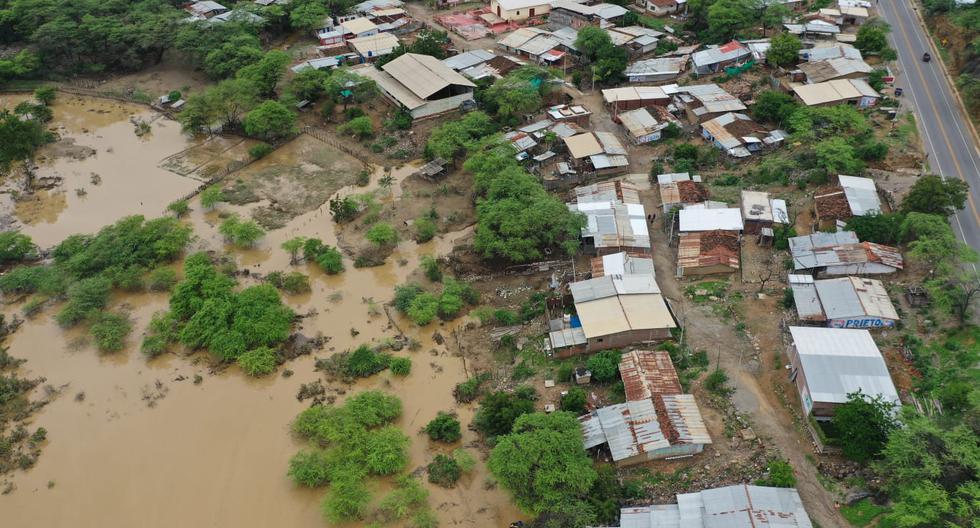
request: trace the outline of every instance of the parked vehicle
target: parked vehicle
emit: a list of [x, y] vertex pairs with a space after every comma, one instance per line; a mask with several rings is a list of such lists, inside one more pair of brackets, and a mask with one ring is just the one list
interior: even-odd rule
[[927, 62], [927, 63], [931, 61], [931, 57], [929, 53], [924, 53], [922, 58], [923, 62]]

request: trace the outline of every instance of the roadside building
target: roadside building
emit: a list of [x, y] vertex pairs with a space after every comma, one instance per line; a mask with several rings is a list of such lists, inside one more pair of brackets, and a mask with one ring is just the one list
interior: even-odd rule
[[393, 52], [399, 45], [399, 41], [397, 37], [390, 33], [380, 33], [369, 36], [355, 38], [347, 41], [348, 46], [359, 56], [362, 62], [372, 62], [379, 57], [387, 55]]
[[677, 0], [639, 0], [636, 4], [643, 6], [646, 11], [656, 16], [666, 16], [671, 14], [677, 12], [680, 5]]
[[790, 380], [794, 382], [799, 393], [804, 413], [820, 421], [827, 421], [833, 418], [836, 407], [848, 401], [849, 395], [858, 392], [869, 398], [882, 397], [885, 401], [899, 403], [899, 398], [885, 362], [871, 335], [867, 330], [854, 329], [805, 327], [789, 327], [793, 344], [789, 351], [790, 367]]
[[840, 27], [834, 23], [819, 19], [814, 19], [801, 24], [787, 23], [783, 25], [787, 32], [804, 38], [826, 38], [831, 39], [841, 33]]
[[741, 207], [744, 224], [744, 230], [746, 234], [758, 234], [765, 228], [771, 228], [776, 224], [790, 224], [786, 201], [779, 199], [771, 199], [768, 192], [742, 190], [741, 195]]
[[550, 32], [539, 28], [528, 27], [519, 29], [503, 37], [497, 41], [497, 46], [515, 55], [529, 59], [540, 64], [551, 64], [564, 60], [566, 52], [562, 50], [564, 45], [562, 40]]
[[839, 79], [820, 83], [794, 86], [793, 91], [797, 97], [807, 106], [825, 106], [841, 104], [850, 104], [862, 108], [872, 107], [876, 105], [881, 96], [864, 79]]
[[904, 268], [903, 258], [898, 248], [869, 242], [859, 242], [855, 233], [850, 231], [840, 231], [833, 233], [818, 232], [808, 235], [789, 238], [789, 247], [795, 270], [810, 270], [814, 273], [823, 273], [827, 275], [857, 275], [893, 273]]
[[721, 71], [728, 66], [744, 63], [752, 59], [752, 52], [748, 47], [737, 41], [734, 40], [726, 44], [702, 50], [691, 55], [692, 69], [696, 74], [703, 75], [714, 73]]
[[708, 199], [708, 191], [701, 182], [701, 177], [696, 175], [692, 177], [688, 172], [674, 173], [661, 174], [657, 176], [663, 213], [667, 214], [674, 209], [683, 209], [685, 206], [703, 202]]
[[621, 508], [620, 527], [626, 528], [813, 528], [813, 524], [808, 517], [799, 494], [795, 488], [781, 488], [739, 484], [730, 486], [703, 490], [698, 492], [677, 494], [677, 504], [668, 504]]
[[873, 68], [861, 59], [841, 58], [832, 58], [824, 60], [805, 62], [798, 67], [805, 77], [807, 84], [816, 84], [839, 79], [867, 79]]
[[622, 355], [619, 369], [625, 388], [626, 402], [600, 408], [579, 418], [582, 427], [585, 447], [589, 449], [607, 446], [617, 466], [623, 467], [658, 459], [689, 456], [702, 452], [711, 440], [694, 397], [683, 393], [680, 382], [667, 351], [632, 351]]
[[846, 220], [855, 216], [876, 215], [882, 213], [882, 207], [874, 181], [868, 178], [838, 175], [839, 186], [816, 195], [814, 199], [815, 215], [821, 229], [829, 229], [839, 226], [843, 226]]
[[665, 92], [672, 94], [675, 105], [680, 109], [684, 110], [691, 123], [698, 124], [730, 112], [743, 112], [748, 109], [741, 100], [726, 91], [716, 84], [709, 84], [682, 86], [670, 85], [664, 87]]
[[584, 214], [587, 220], [586, 226], [582, 230], [583, 251], [598, 256], [626, 251], [631, 254], [651, 255], [651, 247], [645, 211], [640, 202], [638, 189], [632, 183], [617, 181], [577, 187], [573, 191], [575, 202], [567, 204], [569, 209]]
[[886, 289], [880, 280], [855, 277], [846, 277], [818, 280], [809, 275], [789, 274], [789, 280], [799, 318], [802, 322], [819, 324], [834, 328], [890, 328], [895, 326], [899, 318]]
[[321, 58], [307, 60], [295, 65], [290, 68], [294, 73], [298, 73], [304, 70], [311, 68], [318, 70], [323, 69], [332, 69], [338, 67], [340, 63], [336, 57], [325, 57]]
[[677, 324], [652, 274], [615, 276], [607, 275], [569, 284], [569, 288], [576, 314], [549, 321], [549, 335], [548, 342], [557, 357], [562, 358], [604, 350], [671, 339], [671, 329], [676, 328]]
[[578, 170], [594, 171], [599, 174], [612, 174], [621, 173], [627, 170], [629, 163], [625, 149], [614, 134], [606, 132], [589, 132], [562, 138], [573, 164]]
[[627, 136], [633, 144], [642, 144], [661, 140], [662, 132], [670, 123], [675, 121], [671, 115], [666, 111], [658, 112], [659, 122], [647, 108], [640, 108], [618, 114], [616, 117], [627, 131]]
[[739, 158], [749, 157], [752, 153], [760, 151], [764, 148], [779, 145], [789, 134], [779, 130], [770, 133], [762, 126], [756, 123], [746, 114], [730, 112], [701, 123], [702, 137], [716, 147], [732, 157]]
[[551, 4], [550, 0], [490, 0], [490, 10], [498, 17], [507, 21], [516, 21], [525, 20], [529, 18], [546, 14], [551, 11]]
[[553, 30], [562, 27], [569, 27], [578, 29], [589, 25], [603, 28], [615, 26], [620, 24], [629, 10], [624, 7], [615, 4], [603, 3], [588, 5], [569, 0], [551, 0], [551, 11], [548, 18], [549, 25]]
[[721, 230], [698, 232], [680, 233], [678, 239], [677, 277], [727, 274], [736, 272], [740, 267], [740, 240], [737, 232]]
[[663, 88], [655, 86], [643, 86], [641, 87], [625, 87], [606, 89], [602, 90], [603, 101], [614, 114], [619, 112], [641, 108], [649, 108], [655, 106], [665, 107], [670, 103], [670, 98]]
[[674, 79], [686, 70], [687, 57], [667, 57], [665, 58], [656, 58], [643, 60], [630, 64], [625, 72], [628, 82], [633, 83], [651, 83], [668, 81]]
[[389, 100], [408, 111], [416, 119], [424, 118], [459, 109], [460, 106], [473, 101], [473, 90], [476, 85], [432, 56], [407, 53], [387, 63], [379, 70], [368, 64], [355, 68], [355, 72], [375, 81], [381, 91]]
[[840, 58], [856, 60], [864, 60], [860, 50], [851, 45], [839, 43], [834, 45], [817, 47], [800, 50], [799, 54], [801, 59], [809, 62], [817, 62]]
[[855, 6], [851, 7], [845, 7], [841, 6], [839, 10], [841, 14], [841, 25], [862, 25], [870, 18], [870, 14], [868, 8]]
[[563, 104], [550, 107], [545, 111], [549, 118], [556, 122], [569, 122], [585, 128], [589, 127], [592, 113], [583, 106], [579, 105], [573, 105]]
[[349, 40], [357, 38], [366, 37], [377, 34], [380, 32], [376, 24], [369, 19], [364, 17], [358, 17], [343, 22], [337, 27], [345, 40]]

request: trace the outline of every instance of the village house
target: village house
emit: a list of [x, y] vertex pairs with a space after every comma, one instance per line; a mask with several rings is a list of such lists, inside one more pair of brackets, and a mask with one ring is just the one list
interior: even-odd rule
[[551, 5], [551, 11], [548, 18], [549, 25], [553, 30], [562, 27], [570, 27], [574, 29], [579, 29], [586, 26], [609, 27], [618, 25], [629, 10], [619, 5], [604, 3], [589, 5], [569, 0], [552, 0]]
[[697, 75], [704, 75], [721, 72], [727, 66], [739, 64], [752, 60], [752, 52], [748, 47], [737, 41], [734, 40], [726, 44], [696, 52], [691, 55], [692, 69]]
[[380, 32], [376, 24], [367, 18], [363, 17], [358, 17], [346, 21], [337, 26], [338, 29], [346, 40], [374, 35]]
[[799, 51], [799, 55], [802, 60], [810, 62], [818, 62], [827, 60], [840, 58], [856, 60], [864, 60], [860, 50], [849, 44], [838, 43], [833, 45], [803, 49]]
[[498, 17], [507, 21], [518, 21], [525, 20], [529, 18], [546, 14], [551, 11], [551, 4], [550, 0], [490, 0], [490, 10]]
[[567, 205], [570, 210], [584, 214], [587, 220], [586, 225], [582, 230], [583, 252], [598, 256], [625, 251], [634, 254], [651, 255], [651, 245], [644, 208], [641, 204], [638, 190], [635, 185], [627, 182], [615, 181], [576, 187], [572, 192], [576, 201]]
[[627, 136], [632, 143], [637, 145], [660, 140], [664, 129], [671, 123], [676, 123], [676, 119], [664, 109], [657, 107], [651, 108], [661, 120], [657, 120], [646, 107], [620, 113], [614, 117], [626, 130]]
[[790, 366], [790, 380], [795, 383], [799, 393], [804, 414], [820, 421], [828, 421], [833, 418], [836, 407], [848, 401], [849, 395], [860, 391], [865, 397], [872, 398], [880, 397], [887, 402], [899, 403], [899, 398], [885, 362], [871, 335], [867, 330], [854, 329], [805, 327], [789, 327], [793, 345], [789, 351]]
[[730, 112], [701, 123], [702, 137], [716, 147], [732, 157], [741, 158], [750, 156], [752, 152], [757, 152], [768, 146], [776, 146], [788, 137], [788, 133], [780, 130], [769, 132], [762, 126], [756, 123], [746, 114]]
[[740, 233], [744, 227], [740, 209], [724, 207], [695, 207], [686, 207], [678, 212], [679, 228], [680, 233], [691, 232], [702, 232], [719, 230]]
[[808, 106], [827, 106], [841, 104], [850, 104], [862, 108], [868, 108], [876, 105], [881, 96], [864, 79], [839, 79], [815, 84], [797, 85], [792, 88], [794, 93], [801, 102]]
[[814, 200], [815, 215], [822, 229], [828, 229], [844, 225], [843, 221], [856, 216], [876, 215], [882, 213], [882, 207], [874, 181], [868, 178], [838, 175], [839, 186], [831, 190], [815, 195]]
[[808, 324], [813, 323], [835, 328], [864, 328], [873, 329], [894, 327], [899, 319], [898, 315], [883, 283], [879, 280], [855, 277], [843, 277], [831, 279], [816, 280], [810, 275], [789, 274], [789, 280], [800, 321]]
[[603, 407], [579, 418], [582, 427], [585, 449], [594, 449], [605, 445], [617, 466], [624, 467], [653, 460], [694, 455], [703, 451], [704, 447], [712, 442], [694, 397], [684, 393], [668, 352], [639, 350], [621, 355], [619, 369], [624, 385], [626, 402]]
[[666, 16], [677, 12], [680, 5], [684, 5], [675, 0], [638, 0], [636, 3], [647, 11], [655, 16], [660, 17]]
[[648, 254], [628, 252], [624, 251], [593, 257], [590, 262], [592, 277], [635, 275], [656, 275], [654, 263]]
[[680, 233], [678, 237], [678, 254], [676, 275], [680, 277], [689, 276], [721, 275], [737, 272], [740, 267], [740, 240], [738, 232], [726, 230], [713, 230], [700, 232]]
[[654, 83], [672, 80], [685, 71], [687, 62], [687, 57], [668, 57], [664, 58], [657, 58], [642, 60], [629, 65], [624, 73], [629, 83]]
[[504, 56], [499, 56], [488, 50], [477, 49], [469, 51], [444, 59], [442, 63], [474, 81], [484, 78], [501, 78], [521, 65], [512, 58]]
[[615, 45], [625, 47], [630, 54], [635, 55], [643, 55], [654, 51], [658, 44], [659, 40], [664, 34], [658, 31], [640, 26], [628, 26], [624, 27], [610, 27], [605, 29]]
[[592, 113], [583, 106], [579, 105], [573, 105], [563, 104], [550, 107], [546, 110], [547, 117], [556, 122], [568, 122], [573, 123], [581, 127], [586, 128], [590, 126], [590, 121]]
[[543, 29], [529, 27], [516, 30], [498, 40], [496, 45], [506, 51], [515, 55], [529, 59], [539, 64], [546, 64], [550, 65], [562, 62], [566, 58], [565, 44], [563, 40], [550, 32]]
[[606, 89], [602, 90], [603, 101], [614, 114], [624, 111], [659, 106], [665, 107], [670, 103], [670, 98], [663, 88], [655, 86], [643, 86], [641, 87], [625, 87]]
[[206, 20], [216, 16], [230, 11], [228, 8], [217, 2], [210, 0], [206, 0], [202, 1], [194, 2], [185, 7], [185, 10], [192, 15], [190, 20]]
[[407, 53], [387, 63], [379, 71], [373, 65], [364, 65], [354, 68], [355, 72], [376, 82], [380, 90], [389, 100], [408, 111], [415, 120], [457, 110], [464, 104], [472, 104], [475, 84], [458, 73], [446, 66], [439, 60], [431, 56]]
[[352, 6], [351, 12], [363, 15], [367, 15], [373, 11], [400, 8], [404, 7], [404, 2], [400, 0], [367, 0]]
[[816, 232], [808, 235], [789, 238], [789, 247], [795, 270], [811, 270], [814, 274], [821, 273], [828, 275], [856, 275], [893, 273], [904, 268], [903, 258], [898, 248], [869, 242], [859, 242], [857, 235], [851, 231], [839, 231], [834, 233]]
[[621, 528], [809, 528], [814, 526], [806, 512], [799, 494], [795, 488], [764, 487], [746, 484], [738, 484], [690, 493], [676, 494], [677, 504], [668, 504], [621, 508], [620, 523]]
[[701, 182], [701, 177], [697, 175], [692, 177], [688, 172], [676, 173], [659, 174], [657, 177], [663, 213], [667, 214], [674, 209], [683, 209], [685, 206], [703, 202], [708, 199], [708, 190]]
[[861, 59], [843, 58], [832, 58], [824, 60], [805, 62], [799, 66], [799, 70], [805, 78], [807, 84], [815, 84], [838, 79], [867, 79], [872, 71], [872, 67]]
[[591, 171], [604, 175], [621, 173], [627, 170], [629, 163], [626, 150], [614, 134], [606, 132], [586, 132], [586, 133], [563, 138], [564, 144], [575, 167], [580, 170]]
[[559, 318], [550, 320], [548, 344], [559, 358], [646, 343], [651, 343], [671, 338], [671, 329], [676, 328], [677, 324], [662, 294], [653, 274], [607, 275], [568, 284], [576, 315], [559, 314]]
[[768, 192], [741, 190], [741, 207], [744, 224], [744, 233], [749, 234], [759, 234], [763, 229], [771, 228], [776, 224], [790, 224], [786, 201], [779, 199], [771, 199]]
[[372, 62], [379, 57], [387, 55], [393, 52], [399, 45], [399, 41], [397, 37], [390, 33], [380, 33], [369, 36], [355, 38], [347, 41], [348, 46], [359, 56], [362, 62]]
[[339, 66], [340, 62], [336, 57], [324, 57], [322, 58], [310, 59], [297, 64], [290, 68], [292, 72], [297, 73], [310, 68], [318, 70], [323, 69], [332, 69]]
[[442, 60], [443, 64], [455, 71], [462, 72], [463, 70], [485, 64], [497, 56], [491, 51], [480, 49], [475, 50], [467, 51], [447, 58]]
[[707, 84], [682, 86], [670, 85], [662, 87], [666, 93], [673, 95], [674, 104], [680, 109], [684, 110], [689, 121], [694, 124], [698, 124], [731, 112], [745, 112], [747, 108], [742, 101], [729, 93], [716, 84]]
[[868, 9], [864, 7], [840, 7], [841, 19], [841, 25], [863, 25], [870, 17]]
[[841, 33], [840, 27], [836, 24], [819, 19], [807, 21], [801, 24], [789, 23], [784, 24], [784, 28], [788, 33], [799, 36], [804, 39], [811, 38], [832, 38]]

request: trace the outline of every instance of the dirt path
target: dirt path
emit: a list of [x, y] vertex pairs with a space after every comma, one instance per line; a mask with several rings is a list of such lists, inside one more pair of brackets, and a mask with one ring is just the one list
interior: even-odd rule
[[[662, 229], [662, 219], [658, 218], [650, 233], [654, 248], [654, 258], [658, 282], [686, 331], [686, 338], [692, 349], [707, 350], [713, 366], [716, 361], [730, 376], [730, 383], [735, 389], [732, 399], [737, 411], [749, 415], [755, 434], [769, 444], [776, 447], [796, 470], [797, 486], [809, 516], [823, 528], [848, 528], [835, 506], [835, 497], [820, 484], [815, 467], [806, 457], [813, 452], [809, 442], [798, 429], [793, 417], [781, 403], [774, 389], [782, 381], [776, 378], [783, 372], [772, 369], [774, 355], [782, 353], [783, 345], [778, 336], [779, 315], [773, 298], [756, 299], [754, 285], [747, 290], [745, 304], [752, 307], [746, 310], [746, 331], [756, 339], [755, 348], [746, 335], [737, 333], [734, 320], [721, 320], [711, 309], [711, 305], [696, 305], [682, 294], [688, 282], [680, 282], [675, 276], [674, 251], [667, 246], [666, 236]], [[641, 193], [646, 210], [659, 211], [656, 189]]]

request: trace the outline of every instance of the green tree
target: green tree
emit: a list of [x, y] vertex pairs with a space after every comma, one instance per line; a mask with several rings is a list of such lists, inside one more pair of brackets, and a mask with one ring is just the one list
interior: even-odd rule
[[260, 377], [274, 372], [278, 363], [278, 357], [275, 351], [268, 347], [259, 347], [243, 353], [236, 359], [239, 366], [247, 375], [255, 377]]
[[53, 137], [50, 132], [46, 131], [39, 121], [32, 119], [23, 119], [19, 116], [6, 110], [0, 110], [0, 171], [5, 171], [12, 162], [24, 160], [32, 157], [37, 148], [51, 141]]
[[237, 71], [236, 77], [251, 83], [255, 86], [260, 97], [268, 98], [275, 95], [275, 89], [285, 73], [286, 68], [291, 61], [290, 55], [282, 51], [275, 50], [267, 52], [257, 61], [247, 65]]
[[339, 133], [355, 136], [362, 139], [374, 137], [374, 126], [371, 120], [368, 116], [361, 116], [355, 118], [337, 128]]
[[36, 89], [34, 93], [34, 98], [40, 103], [46, 106], [50, 106], [55, 100], [57, 93], [54, 87], [48, 86], [44, 86]]
[[29, 236], [15, 231], [8, 231], [0, 233], [0, 265], [4, 265], [23, 261], [37, 256], [36, 247]]
[[846, 229], [856, 233], [859, 240], [891, 245], [897, 244], [900, 240], [899, 236], [902, 222], [905, 218], [903, 214], [894, 213], [876, 214], [853, 217], [847, 220]]
[[829, 174], [858, 174], [864, 171], [864, 164], [857, 158], [855, 150], [844, 138], [838, 136], [825, 139], [814, 145], [814, 153], [817, 165]]
[[936, 175], [928, 175], [918, 178], [903, 200], [901, 205], [902, 211], [949, 216], [965, 206], [967, 199], [969, 186], [965, 181], [954, 178], [946, 180]]
[[900, 239], [909, 241], [910, 257], [930, 266], [942, 277], [948, 275], [955, 270], [964, 262], [971, 262], [976, 260], [977, 256], [975, 251], [965, 244], [957, 239], [951, 227], [945, 217], [922, 213], [913, 212], [906, 214], [900, 228]]
[[453, 488], [462, 475], [462, 471], [455, 459], [444, 454], [437, 454], [434, 459], [427, 467], [429, 482], [433, 483], [442, 487], [449, 488]]
[[763, 34], [765, 35], [766, 30], [770, 28], [780, 28], [785, 20], [792, 16], [792, 11], [785, 4], [779, 3], [767, 2], [761, 4], [762, 13], [761, 20], [763, 27]]
[[536, 514], [551, 510], [556, 511], [581, 501], [592, 487], [597, 475], [582, 445], [580, 425], [573, 414], [562, 412], [552, 414], [536, 413], [519, 416], [513, 426], [513, 432], [500, 437], [489, 458], [488, 467], [503, 487], [510, 491], [521, 508]]
[[711, 43], [720, 43], [730, 41], [747, 29], [753, 26], [756, 20], [757, 12], [754, 8], [752, 0], [717, 0], [707, 9], [707, 27], [706, 36]]
[[771, 44], [767, 54], [767, 61], [774, 66], [793, 66], [799, 62], [799, 52], [802, 47], [802, 44], [799, 38], [789, 33], [778, 33], [771, 38]]
[[855, 42], [855, 47], [865, 54], [878, 54], [887, 60], [892, 59], [895, 52], [888, 46], [887, 39], [887, 35], [891, 30], [890, 25], [879, 18], [872, 18], [859, 28]]
[[480, 407], [473, 422], [478, 431], [489, 437], [495, 437], [510, 433], [516, 419], [520, 416], [534, 411], [534, 402], [537, 398], [537, 392], [530, 386], [520, 386], [512, 393], [501, 391], [497, 391], [486, 395], [481, 402]]
[[431, 440], [447, 443], [454, 443], [460, 440], [462, 435], [459, 421], [454, 415], [440, 411], [435, 418], [427, 424], [424, 430]]
[[281, 248], [290, 254], [290, 264], [294, 265], [299, 262], [300, 252], [303, 248], [307, 239], [304, 237], [295, 237], [282, 243]]
[[296, 133], [296, 115], [282, 103], [270, 100], [262, 103], [246, 115], [244, 121], [244, 129], [247, 135], [268, 141], [275, 141], [283, 139]]
[[600, 383], [608, 383], [616, 380], [619, 374], [619, 366], [621, 358], [621, 353], [617, 350], [606, 350], [593, 355], [586, 360], [586, 367], [592, 374], [591, 378]]
[[298, 100], [318, 101], [326, 92], [325, 82], [330, 76], [329, 71], [312, 68], [306, 68], [296, 74], [290, 79], [285, 91]]
[[791, 95], [782, 92], [771, 90], [764, 90], [756, 96], [756, 103], [752, 109], [753, 117], [762, 122], [773, 123], [781, 127], [799, 107]]
[[396, 230], [389, 224], [380, 222], [373, 225], [365, 234], [365, 238], [380, 248], [393, 246], [398, 242], [398, 235]]
[[236, 246], [243, 248], [248, 248], [253, 246], [265, 233], [254, 220], [243, 220], [236, 214], [225, 219], [219, 226], [218, 231], [230, 242]]
[[843, 455], [847, 458], [859, 462], [865, 462], [878, 457], [888, 440], [889, 436], [898, 426], [895, 416], [895, 404], [885, 400], [880, 396], [870, 397], [859, 392], [848, 395], [848, 401], [836, 407], [832, 423], [839, 437]]
[[132, 322], [124, 315], [107, 312], [102, 312], [96, 318], [90, 329], [96, 344], [100, 351], [105, 352], [116, 352], [122, 350], [125, 346], [126, 338], [132, 330]]
[[582, 389], [577, 387], [573, 387], [566, 392], [566, 394], [562, 395], [560, 401], [560, 407], [562, 411], [566, 411], [578, 415], [582, 415], [586, 413], [587, 409], [587, 393]]

